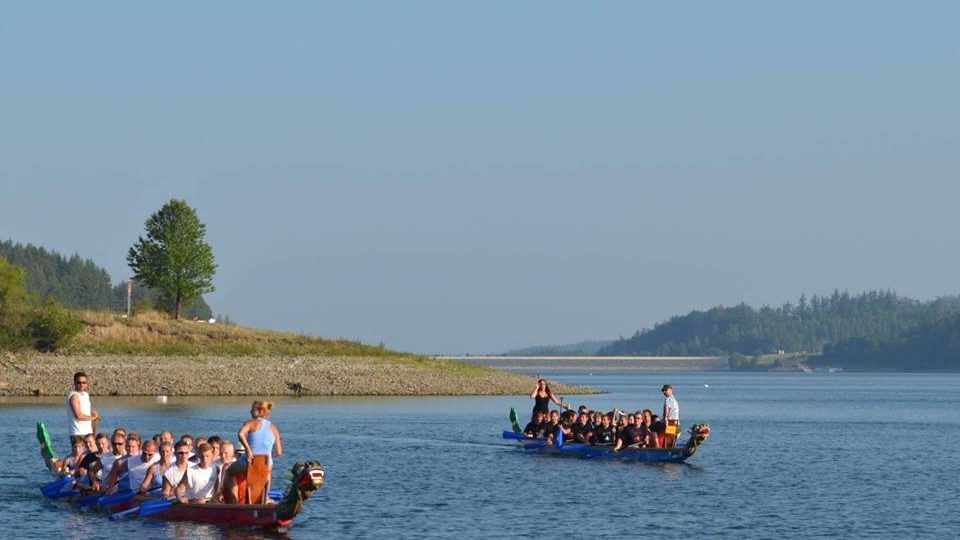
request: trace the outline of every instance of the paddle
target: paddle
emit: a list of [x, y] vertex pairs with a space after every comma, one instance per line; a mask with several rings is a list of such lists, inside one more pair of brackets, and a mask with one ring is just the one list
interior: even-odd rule
[[48, 483], [41, 486], [40, 490], [43, 495], [50, 497], [60, 492], [72, 484], [74, 480], [72, 477], [66, 477]]
[[141, 517], [145, 517], [162, 512], [173, 505], [174, 501], [165, 499], [162, 500], [146, 502], [140, 505], [139, 510]]
[[[105, 495], [95, 502], [104, 508], [112, 506], [132, 500], [141, 492], [137, 491], [122, 491], [119, 493], [115, 493], [112, 495]], [[147, 490], [147, 493], [160, 489], [163, 486], [155, 486]], [[79, 503], [84, 506], [91, 503], [85, 499]]]
[[111, 521], [115, 521], [127, 515], [136, 513], [141, 511], [145, 504], [149, 508], [151, 507], [148, 505], [154, 504], [158, 502], [167, 502], [164, 500], [159, 500], [157, 501], [150, 501], [144, 502], [140, 504], [112, 514], [108, 517]]
[[48, 469], [52, 472], [57, 468], [56, 463], [59, 459], [56, 453], [53, 449], [51, 441], [47, 429], [42, 421], [38, 421], [36, 431], [37, 439], [41, 446], [41, 454]]
[[131, 500], [136, 497], [137, 492], [131, 491], [126, 491], [108, 495], [102, 496], [92, 501], [88, 502], [85, 500], [80, 503], [83, 506], [95, 503], [102, 507], [107, 507], [122, 503]]
[[54, 494], [49, 496], [51, 498], [63, 498], [78, 495], [81, 493], [79, 490], [68, 490], [70, 491], [65, 491]]
[[144, 502], [139, 505], [111, 514], [108, 518], [112, 521], [118, 520], [125, 516], [139, 512], [142, 518], [157, 513], [161, 512], [173, 504], [173, 500], [161, 499], [162, 500]]
[[516, 433], [521, 433], [522, 429], [520, 426], [518, 414], [512, 406], [509, 413], [509, 417], [513, 431]]
[[118, 520], [127, 515], [139, 512], [142, 505], [137, 505], [121, 511], [110, 515], [109, 518], [112, 522]]

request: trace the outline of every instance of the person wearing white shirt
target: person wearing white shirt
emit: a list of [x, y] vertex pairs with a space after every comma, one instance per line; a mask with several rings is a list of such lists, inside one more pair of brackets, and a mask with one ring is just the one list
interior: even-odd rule
[[664, 409], [663, 419], [666, 424], [666, 431], [664, 435], [664, 448], [673, 448], [679, 433], [679, 405], [677, 400], [674, 396], [672, 386], [667, 384], [662, 387], [662, 392], [665, 397], [663, 411]]
[[74, 389], [68, 393], [66, 402], [68, 410], [68, 427], [70, 436], [84, 436], [94, 432], [92, 422], [101, 420], [99, 414], [92, 408], [88, 392], [89, 384], [89, 377], [83, 372], [78, 372], [74, 374]]
[[198, 462], [195, 466], [188, 468], [176, 490], [177, 498], [183, 503], [208, 503], [219, 490], [219, 467], [213, 464], [213, 449], [209, 444], [203, 443], [197, 447]]

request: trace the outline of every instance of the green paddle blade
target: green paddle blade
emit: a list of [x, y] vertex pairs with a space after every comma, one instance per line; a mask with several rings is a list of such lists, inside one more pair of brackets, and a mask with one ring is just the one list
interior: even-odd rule
[[53, 462], [58, 461], [58, 457], [52, 446], [49, 434], [46, 427], [42, 421], [37, 421], [37, 438], [41, 447], [41, 453], [48, 468], [52, 471], [54, 467]]
[[519, 422], [519, 418], [515, 410], [512, 406], [509, 414], [509, 418], [511, 422], [512, 428], [515, 433], [521, 433], [522, 429]]

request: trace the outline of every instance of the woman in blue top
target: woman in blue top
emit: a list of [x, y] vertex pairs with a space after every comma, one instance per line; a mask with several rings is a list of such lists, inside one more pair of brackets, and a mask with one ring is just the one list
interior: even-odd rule
[[269, 419], [270, 414], [273, 404], [267, 401], [258, 400], [253, 402], [250, 413], [252, 418], [244, 423], [238, 432], [238, 438], [245, 451], [246, 463], [247, 489], [248, 495], [247, 504], [261, 504], [269, 491], [273, 458], [282, 456], [282, 445], [281, 438], [278, 428]]

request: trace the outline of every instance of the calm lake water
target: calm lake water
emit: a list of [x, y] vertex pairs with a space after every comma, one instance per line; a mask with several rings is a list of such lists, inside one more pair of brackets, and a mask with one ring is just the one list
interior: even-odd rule
[[[285, 454], [276, 466], [278, 470], [302, 459], [320, 459], [327, 471], [327, 485], [307, 503], [288, 534], [294, 538], [541, 538], [559, 533], [568, 538], [649, 536], [711, 538], [960, 538], [957, 446], [960, 441], [960, 375], [878, 374], [587, 373], [555, 373], [553, 379], [603, 389], [607, 394], [569, 399], [596, 408], [659, 408], [659, 386], [668, 382], [675, 386], [685, 427], [698, 420], [710, 423], [714, 434], [688, 464], [629, 464], [528, 455], [499, 437], [512, 405], [526, 417], [533, 405], [529, 397], [279, 399], [272, 415], [283, 433]], [[9, 503], [0, 507], [0, 527], [15, 538], [254, 538], [261, 534], [219, 527], [134, 520], [110, 523], [104, 515], [83, 513], [42, 498], [37, 488], [45, 478], [34, 435], [35, 420], [45, 419], [56, 439], [65, 441], [65, 409], [60, 402], [0, 401], [0, 432], [8, 444], [0, 471], [0, 486]], [[248, 411], [249, 399], [185, 400], [173, 398], [164, 407], [149, 400], [93, 398], [107, 428], [121, 425], [149, 435], [165, 428], [197, 435], [234, 434]]]

